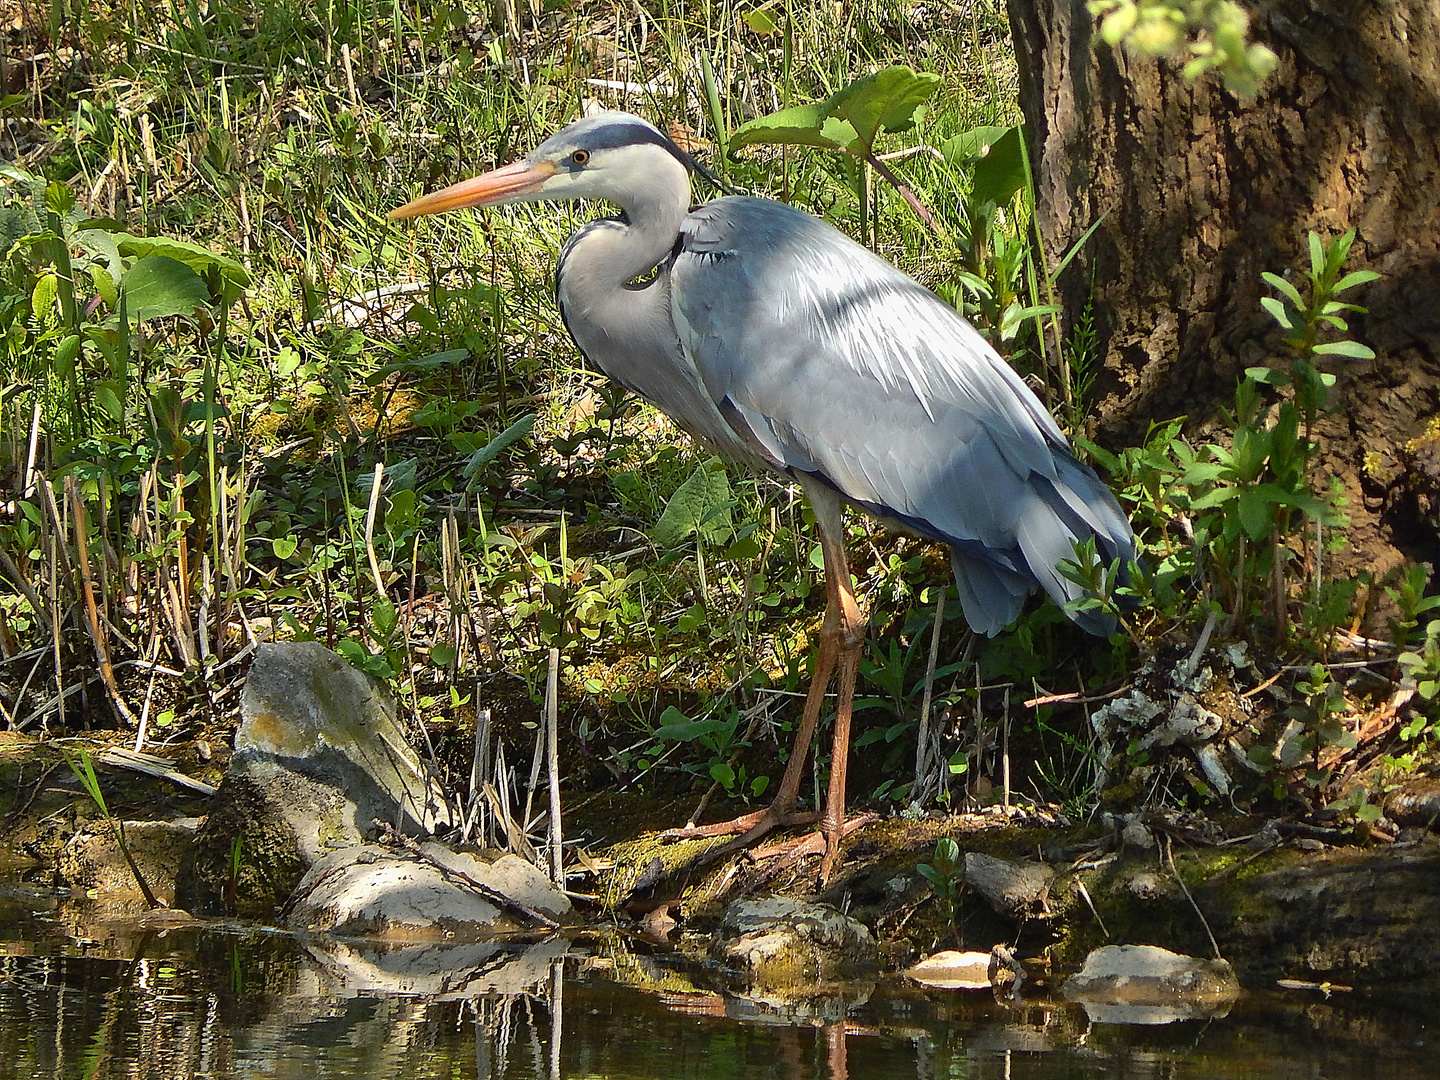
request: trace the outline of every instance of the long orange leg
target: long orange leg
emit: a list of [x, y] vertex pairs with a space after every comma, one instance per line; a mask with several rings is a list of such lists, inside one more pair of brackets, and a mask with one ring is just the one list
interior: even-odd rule
[[[829, 488], [806, 482], [806, 493], [816, 514], [824, 562], [827, 604], [814, 671], [791, 756], [774, 800], [769, 808], [719, 824], [674, 830], [666, 835], [690, 837], [731, 835], [738, 832], [744, 834], [711, 854], [712, 859], [751, 845], [776, 828], [813, 821], [817, 815], [794, 812], [804, 774], [804, 767], [830, 680], [838, 665], [839, 673], [830, 778], [821, 832], [825, 854], [821, 870], [822, 882], [827, 882], [838, 858], [839, 840], [864, 820], [846, 824], [844, 814], [850, 726], [855, 682], [866, 626], [855, 599], [843, 543], [844, 532], [839, 500]], [[789, 850], [799, 855], [791, 843], [765, 849], [764, 855]], [[797, 842], [810, 847], [811, 837]]]

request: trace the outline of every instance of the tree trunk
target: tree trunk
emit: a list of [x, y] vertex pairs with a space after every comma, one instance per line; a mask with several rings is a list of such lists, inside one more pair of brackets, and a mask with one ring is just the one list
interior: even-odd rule
[[1185, 414], [1201, 426], [1232, 398], [1235, 380], [1251, 364], [1289, 365], [1259, 298], [1272, 293], [1258, 275], [1308, 265], [1306, 230], [1328, 235], [1358, 229], [1348, 269], [1368, 267], [1386, 276], [1346, 296], [1371, 309], [1350, 330], [1380, 354], [1373, 363], [1337, 359], [1336, 413], [1325, 422], [1323, 466], [1346, 481], [1356, 560], [1385, 569], [1398, 560], [1397, 545], [1415, 558], [1435, 559], [1435, 526], [1440, 523], [1440, 468], [1435, 468], [1433, 509], [1427, 502], [1423, 439], [1440, 403], [1440, 1], [1423, 0], [1257, 0], [1251, 31], [1279, 55], [1280, 65], [1254, 102], [1237, 101], [1212, 76], [1187, 87], [1175, 62], [1159, 62], [1092, 44], [1093, 20], [1080, 0], [1008, 0], [1036, 187], [1039, 224], [1052, 264], [1103, 213], [1105, 219], [1059, 283], [1070, 318], [1092, 303], [1105, 363], [1096, 390], [1100, 436], [1114, 445], [1142, 437], [1147, 421]]

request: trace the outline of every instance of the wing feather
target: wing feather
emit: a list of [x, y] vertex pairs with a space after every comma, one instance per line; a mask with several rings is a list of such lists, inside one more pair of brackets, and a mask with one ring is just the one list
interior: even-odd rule
[[[1016, 374], [957, 312], [906, 276], [817, 218], [770, 200], [730, 197], [707, 204], [687, 216], [672, 270], [671, 302], [682, 344], [725, 420], [786, 469], [818, 477], [850, 501], [951, 545], [967, 619], [978, 630], [993, 634], [1015, 618], [1026, 594], [1038, 585], [1063, 603], [1080, 592], [1054, 568], [1072, 555], [1071, 542], [1095, 534], [1103, 557], [1133, 558], [1133, 535], [1115, 499], [1093, 472], [1075, 459], [1054, 420]], [[1103, 630], [1099, 618], [1081, 624]]]

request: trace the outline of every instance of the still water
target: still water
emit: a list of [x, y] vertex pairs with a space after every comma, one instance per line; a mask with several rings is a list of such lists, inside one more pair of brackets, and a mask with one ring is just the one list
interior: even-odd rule
[[1431, 1043], [1440, 1000], [1355, 994], [1250, 993], [1223, 1018], [1148, 1026], [1091, 1023], [1078, 1008], [1044, 999], [1002, 1004], [988, 993], [923, 990], [892, 979], [797, 1004], [738, 996], [723, 989], [717, 973], [620, 934], [484, 945], [428, 945], [382, 950], [351, 941], [305, 940], [253, 927], [215, 926], [142, 930], [88, 916], [84, 905], [11, 886], [0, 890], [0, 1079], [209, 1078], [515, 1078], [750, 1078], [774, 1080], [1156, 1078], [1432, 1078], [1440, 1076], [1440, 1044]]

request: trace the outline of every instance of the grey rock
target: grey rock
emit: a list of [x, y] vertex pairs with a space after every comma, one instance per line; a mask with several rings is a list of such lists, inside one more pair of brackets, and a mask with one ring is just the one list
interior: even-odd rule
[[[511, 854], [488, 861], [476, 855], [450, 851], [437, 843], [421, 847], [428, 860], [368, 844], [332, 853], [312, 866], [297, 887], [284, 919], [288, 926], [312, 932], [406, 940], [478, 939], [517, 929], [532, 929], [535, 925], [502, 908], [463, 881], [462, 874], [519, 904], [557, 920], [571, 912], [570, 901], [530, 864]], [[446, 873], [436, 862], [457, 873]]]
[[791, 986], [852, 976], [873, 969], [878, 963], [878, 949], [872, 933], [861, 923], [825, 904], [778, 896], [765, 899], [737, 901], [726, 909], [711, 952], [728, 964], [742, 971], [751, 982], [768, 986]]
[[1053, 914], [1048, 907], [1049, 890], [1054, 877], [1054, 870], [1042, 863], [1017, 861], [1011, 862], [981, 853], [967, 852], [965, 856], [965, 882], [985, 899], [997, 914], [1014, 919], [1048, 917]]
[[[287, 643], [260, 645], [244, 691], [234, 753], [192, 856], [182, 871], [177, 898], [193, 911], [210, 911], [233, 904], [241, 914], [266, 915], [281, 905], [304, 872], [328, 853], [376, 837], [376, 819], [392, 824], [408, 835], [425, 835], [451, 823], [443, 793], [407, 743], [388, 690], [318, 643]], [[233, 860], [236, 837], [240, 843], [238, 875]]]
[[[75, 834], [56, 858], [56, 866], [59, 879], [70, 886], [95, 891], [98, 899], [113, 914], [144, 911], [147, 907], [133, 872], [121, 852], [112, 828], [103, 820], [96, 820], [91, 828]], [[185, 822], [137, 821], [124, 823], [124, 836], [129, 849], [154, 896], [164, 904], [173, 905], [178, 868], [196, 835], [197, 824], [191, 820]]]
[[1149, 945], [1104, 946], [1090, 953], [1081, 971], [1065, 982], [1063, 989], [1064, 997], [1082, 1004], [1093, 1022], [1140, 1024], [1162, 1024], [1184, 1019], [1224, 1016], [1239, 994], [1239, 984], [1227, 961], [1194, 958]]
[[1440, 779], [1413, 779], [1403, 783], [1391, 794], [1386, 803], [1386, 814], [1400, 826], [1435, 829], [1440, 822]]

